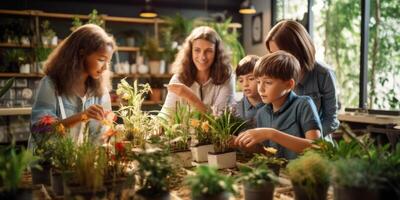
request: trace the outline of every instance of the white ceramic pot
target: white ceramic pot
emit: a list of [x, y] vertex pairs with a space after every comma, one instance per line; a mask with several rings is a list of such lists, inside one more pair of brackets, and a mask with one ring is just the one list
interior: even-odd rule
[[191, 149], [193, 161], [197, 162], [198, 163], [207, 162], [208, 160], [208, 153], [210, 152], [214, 152], [214, 145], [210, 144], [208, 145], [204, 145], [192, 147]]
[[154, 75], [156, 75], [160, 74], [160, 61], [156, 60], [150, 60], [148, 63], [150, 69], [150, 73]]
[[233, 168], [236, 167], [236, 152], [229, 152], [225, 153], [219, 154], [208, 153], [208, 164], [211, 166], [213, 166], [219, 169]]
[[171, 155], [172, 161], [173, 163], [177, 163], [182, 167], [192, 167], [192, 155], [191, 151], [182, 151], [184, 152], [180, 152], [172, 153]]

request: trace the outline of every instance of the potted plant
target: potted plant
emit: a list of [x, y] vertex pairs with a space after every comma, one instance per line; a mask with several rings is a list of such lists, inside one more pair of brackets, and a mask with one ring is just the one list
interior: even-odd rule
[[234, 181], [232, 177], [223, 175], [218, 173], [218, 170], [214, 167], [205, 165], [201, 165], [196, 168], [195, 175], [187, 177], [185, 181], [188, 186], [189, 186], [192, 193], [192, 199], [197, 200], [228, 200], [230, 194], [236, 194], [236, 191], [234, 187]]
[[37, 67], [36, 72], [40, 73], [44, 73], [43, 69], [44, 67], [44, 61], [48, 58], [49, 54], [53, 51], [51, 50], [53, 49], [44, 47], [39, 46], [34, 48], [35, 59], [37, 64]]
[[0, 152], [0, 199], [32, 199], [32, 187], [24, 186], [21, 185], [21, 182], [24, 171], [30, 166], [33, 168], [39, 168], [41, 167], [35, 164], [39, 158], [33, 155], [32, 152], [23, 148], [18, 151], [13, 144], [7, 147], [1, 147]]
[[104, 148], [99, 147], [85, 140], [76, 150], [76, 163], [73, 169], [73, 176], [71, 180], [69, 180], [66, 188], [65, 195], [69, 197], [81, 196], [86, 199], [89, 199], [93, 197], [102, 198], [105, 196], [106, 191], [104, 187], [104, 172], [107, 164], [107, 160], [106, 155]]
[[34, 155], [35, 155], [41, 158], [38, 162], [42, 169], [32, 169], [32, 178], [33, 184], [41, 184], [50, 185], [51, 183], [50, 175], [51, 163], [51, 159], [54, 148], [54, 138], [61, 134], [65, 134], [65, 130], [63, 126], [54, 116], [48, 115], [43, 115], [39, 121], [32, 125], [31, 131], [33, 151]]
[[236, 166], [236, 152], [232, 149], [231, 145], [232, 135], [238, 133], [245, 124], [245, 121], [237, 117], [235, 117], [229, 109], [225, 109], [220, 115], [206, 115], [209, 121], [212, 132], [212, 136], [211, 136], [214, 147], [215, 153], [209, 152], [208, 155], [208, 161], [209, 165], [215, 166], [219, 169], [226, 168], [232, 168]]
[[325, 200], [327, 197], [327, 190], [329, 186], [331, 171], [329, 162], [323, 157], [320, 154], [310, 151], [296, 159], [289, 162], [287, 168], [288, 176], [290, 177], [295, 195], [295, 200], [303, 200], [307, 199], [314, 200]]
[[193, 115], [192, 119], [190, 119], [190, 130], [192, 134], [193, 136], [194, 134], [194, 141], [192, 144], [191, 149], [193, 160], [194, 161], [198, 163], [207, 162], [208, 160], [208, 153], [210, 152], [214, 152], [214, 146], [212, 143], [212, 138], [210, 125], [208, 120], [201, 113], [196, 111]]
[[4, 56], [4, 62], [6, 66], [8, 66], [6, 70], [8, 72], [13, 72], [18, 73], [22, 64], [26, 62], [27, 55], [23, 49], [9, 49], [5, 51]]
[[277, 178], [275, 177], [264, 163], [259, 163], [253, 167], [244, 165], [239, 167], [241, 173], [238, 178], [238, 181], [244, 183], [244, 194], [245, 200], [272, 200], [274, 192], [274, 184]]
[[280, 169], [285, 166], [288, 161], [286, 159], [282, 158], [275, 157], [276, 152], [277, 150], [271, 147], [267, 147], [269, 148], [264, 148], [266, 153], [264, 154], [255, 154], [251, 160], [247, 163], [251, 166], [257, 166], [264, 165], [266, 166], [275, 173], [276, 176], [279, 176]]
[[160, 51], [160, 45], [157, 39], [153, 37], [148, 37], [145, 39], [145, 43], [142, 47], [141, 50], [146, 58], [148, 58], [148, 64], [150, 68], [150, 73], [155, 75], [160, 74], [160, 62], [162, 55]]
[[136, 192], [138, 199], [144, 200], [149, 199], [153, 200], [164, 199], [169, 199], [168, 177], [174, 172], [172, 167], [168, 158], [168, 153], [158, 148], [145, 149], [147, 150], [140, 149], [136, 149], [133, 154], [133, 158], [138, 162], [138, 166], [136, 170], [137, 178], [136, 182], [140, 189]]
[[56, 45], [57, 45], [58, 41], [57, 40], [56, 34], [52, 28], [50, 27], [50, 23], [48, 20], [44, 20], [41, 24], [41, 38], [43, 46]]
[[136, 79], [132, 86], [125, 80], [127, 79], [122, 79], [117, 87], [116, 94], [124, 100], [126, 101], [126, 104], [121, 104], [120, 108], [116, 112], [117, 116], [121, 118], [123, 122], [123, 126], [119, 130], [124, 134], [121, 134], [122, 140], [129, 141], [133, 143], [133, 147], [142, 148], [146, 148], [146, 141], [155, 130], [156, 128], [154, 125], [155, 117], [151, 116], [149, 113], [142, 111], [141, 107], [145, 98], [145, 95], [151, 91], [151, 88], [149, 84], [138, 84]]
[[53, 191], [56, 195], [64, 195], [64, 185], [68, 179], [70, 179], [74, 169], [76, 162], [76, 154], [77, 146], [73, 140], [73, 139], [67, 136], [64, 136], [57, 139], [54, 144], [54, 148], [51, 159], [53, 168], [52, 169], [51, 183]]
[[[88, 17], [89, 19], [86, 24], [95, 24], [99, 26], [104, 28], [104, 20], [99, 15], [97, 10], [95, 9], [93, 9], [91, 13], [88, 14]], [[74, 31], [81, 26], [82, 26], [82, 22], [81, 22], [79, 17], [75, 16], [76, 17], [73, 17], [72, 27], [69, 29], [72, 31]]]
[[164, 128], [164, 133], [162, 138], [170, 151], [172, 159], [178, 163], [183, 167], [192, 167], [192, 154], [190, 150], [190, 139], [191, 139], [189, 130], [190, 128], [190, 121], [192, 113], [190, 106], [185, 104], [181, 104], [177, 101], [176, 106], [173, 112], [169, 112], [167, 119], [161, 118], [161, 123], [163, 130]]

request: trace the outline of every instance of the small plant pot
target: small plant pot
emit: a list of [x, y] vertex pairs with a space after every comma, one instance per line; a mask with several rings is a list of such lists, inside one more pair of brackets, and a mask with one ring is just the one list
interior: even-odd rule
[[334, 200], [352, 200], [356, 199], [369, 200], [376, 200], [380, 199], [379, 196], [379, 191], [376, 189], [365, 188], [353, 187], [334, 187]]
[[232, 168], [236, 167], [236, 152], [227, 152], [225, 153], [208, 153], [208, 164], [217, 168], [217, 169], [221, 169]]
[[192, 155], [191, 151], [187, 150], [189, 151], [176, 152], [171, 154], [171, 156], [173, 163], [177, 163], [182, 167], [186, 167], [184, 168], [191, 167], [192, 167]]
[[209, 145], [205, 145], [195, 146], [191, 148], [192, 155], [193, 161], [197, 162], [198, 163], [207, 162], [208, 160], [208, 154], [209, 152], [213, 153], [214, 151], [214, 145], [210, 144]]
[[134, 189], [134, 180], [133, 176], [132, 179], [125, 177], [122, 177], [118, 178], [114, 179], [116, 180], [109, 179], [104, 181], [104, 185], [106, 188], [108, 196], [109, 195], [112, 193], [114, 196], [114, 198], [108, 198], [111, 199], [120, 199], [124, 190], [129, 189]]
[[158, 60], [150, 60], [148, 63], [150, 69], [150, 73], [153, 75], [159, 75], [160, 73], [160, 61]]
[[155, 192], [151, 193], [151, 195], [148, 193], [145, 194], [145, 193], [140, 190], [136, 192], [134, 200], [170, 200], [170, 193], [168, 192], [163, 192], [159, 193]]
[[154, 101], [156, 102], [161, 101], [161, 89], [157, 88], [154, 88], [150, 94], [150, 101]]
[[95, 191], [89, 188], [88, 188], [81, 186], [73, 186], [69, 185], [68, 188], [68, 194], [66, 199], [72, 198], [75, 199], [75, 197], [80, 197], [86, 200], [86, 199], [89, 200], [95, 198], [103, 199], [106, 195], [106, 190], [104, 187], [96, 190]]
[[31, 168], [32, 179], [32, 183], [33, 185], [42, 184], [49, 186], [51, 185], [51, 166], [48, 164], [43, 164], [45, 165], [41, 165], [42, 169], [42, 170], [37, 169], [35, 168]]
[[259, 186], [253, 187], [247, 184], [244, 185], [244, 194], [245, 200], [272, 200], [273, 198], [274, 191], [275, 187], [272, 182], [267, 182]]
[[55, 195], [60, 196], [64, 194], [64, 186], [63, 177], [61, 173], [60, 172], [54, 171], [51, 176], [51, 183], [52, 189], [55, 194]]
[[228, 200], [229, 198], [229, 194], [225, 192], [220, 193], [215, 195], [203, 195], [196, 197], [191, 198], [194, 200]]
[[295, 184], [293, 184], [293, 189], [295, 196], [295, 200], [326, 200], [327, 198], [327, 192], [329, 185], [319, 185], [316, 187], [311, 189], [311, 191], [314, 193], [309, 193], [307, 190], [306, 186]]

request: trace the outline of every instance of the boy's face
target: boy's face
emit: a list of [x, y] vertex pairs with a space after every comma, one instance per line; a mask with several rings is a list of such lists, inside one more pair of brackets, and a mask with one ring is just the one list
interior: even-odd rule
[[238, 82], [243, 91], [244, 96], [251, 98], [254, 98], [259, 96], [257, 89], [257, 81], [253, 74], [251, 73], [244, 75], [240, 75], [238, 78]]
[[257, 80], [258, 92], [262, 99], [263, 103], [272, 103], [277, 100], [279, 99], [288, 93], [292, 90], [294, 84], [294, 80], [285, 81], [280, 79], [273, 78], [266, 76], [261, 76], [257, 78]]

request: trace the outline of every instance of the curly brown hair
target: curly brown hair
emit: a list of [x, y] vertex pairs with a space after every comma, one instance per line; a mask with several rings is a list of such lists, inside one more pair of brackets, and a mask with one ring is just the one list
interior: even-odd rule
[[[87, 24], [80, 27], [73, 32], [55, 48], [49, 56], [45, 63], [45, 74], [49, 76], [55, 86], [58, 95], [65, 95], [69, 96], [73, 95], [73, 87], [77, 77], [80, 77], [81, 73], [86, 70], [85, 67], [85, 61], [86, 57], [95, 52], [111, 46], [113, 52], [116, 48], [114, 39], [110, 36], [99, 26], [92, 24]], [[85, 83], [88, 89], [88, 91], [99, 97], [103, 95], [110, 82], [110, 75], [107, 69], [98, 80], [94, 79], [89, 76]]]
[[230, 78], [232, 70], [230, 63], [230, 55], [228, 51], [224, 48], [224, 45], [220, 37], [217, 32], [213, 29], [207, 26], [201, 26], [194, 29], [191, 33], [185, 40], [183, 47], [178, 53], [176, 58], [173, 64], [174, 68], [174, 73], [179, 75], [179, 80], [185, 85], [190, 87], [194, 82], [197, 74], [197, 70], [193, 61], [192, 54], [192, 46], [194, 41], [198, 39], [203, 39], [215, 44], [215, 57], [213, 63], [211, 67], [210, 76], [214, 85], [220, 85], [226, 82]]

